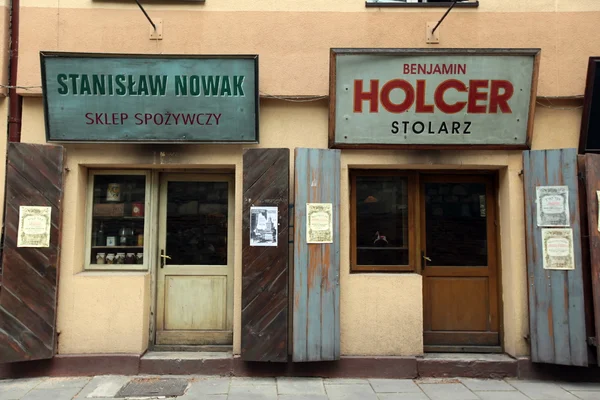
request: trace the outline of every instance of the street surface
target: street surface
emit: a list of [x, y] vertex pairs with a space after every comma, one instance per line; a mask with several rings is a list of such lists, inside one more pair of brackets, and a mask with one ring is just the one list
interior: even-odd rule
[[177, 383], [184, 394], [177, 397], [145, 396], [125, 397], [131, 399], [150, 399], [167, 398], [183, 400], [373, 400], [526, 400], [549, 400], [553, 399], [576, 400], [600, 400], [600, 383], [577, 383], [507, 380], [482, 380], [459, 378], [404, 380], [382, 379], [264, 378], [240, 378], [197, 376], [98, 376], [71, 378], [37, 378], [0, 381], [0, 400], [55, 400], [88, 399], [101, 400], [114, 399], [124, 387], [138, 389], [145, 385], [157, 384], [162, 390]]

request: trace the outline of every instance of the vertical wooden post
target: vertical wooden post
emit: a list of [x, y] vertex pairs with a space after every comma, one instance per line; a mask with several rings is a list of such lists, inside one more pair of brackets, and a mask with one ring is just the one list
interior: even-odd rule
[[[340, 235], [339, 228], [340, 180], [340, 150], [296, 149], [295, 158], [294, 282], [293, 305], [293, 361], [297, 362], [335, 360], [340, 358], [339, 270]], [[307, 203], [332, 203], [333, 243], [321, 244], [307, 244]]]

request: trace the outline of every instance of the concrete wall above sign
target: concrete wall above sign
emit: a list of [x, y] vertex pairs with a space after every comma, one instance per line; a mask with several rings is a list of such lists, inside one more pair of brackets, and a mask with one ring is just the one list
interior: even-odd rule
[[42, 80], [47, 140], [59, 142], [211, 142], [258, 143], [258, 56], [170, 56], [63, 53], [41, 52]]
[[416, 49], [332, 49], [331, 57], [329, 145], [334, 148], [512, 148], [528, 148], [532, 126], [539, 50], [461, 49], [420, 50]]

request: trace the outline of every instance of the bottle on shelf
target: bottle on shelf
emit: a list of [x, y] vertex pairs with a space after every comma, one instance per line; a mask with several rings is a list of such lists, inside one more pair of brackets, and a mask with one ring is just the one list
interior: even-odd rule
[[124, 225], [120, 230], [119, 233], [119, 245], [122, 246], [127, 246], [128, 242], [127, 228], [126, 229]]
[[96, 238], [95, 245], [98, 246], [106, 246], [105, 237], [104, 229], [102, 221], [98, 230], [96, 233]]

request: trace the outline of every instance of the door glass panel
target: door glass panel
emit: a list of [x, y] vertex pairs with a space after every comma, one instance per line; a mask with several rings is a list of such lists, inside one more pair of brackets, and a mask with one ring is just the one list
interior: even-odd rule
[[408, 208], [407, 178], [395, 176], [356, 176], [356, 231], [357, 265], [409, 265]]
[[427, 257], [431, 259], [427, 264], [434, 266], [487, 266], [487, 239], [486, 214], [487, 210], [486, 199], [486, 185], [482, 183], [425, 183], [426, 243]]
[[211, 182], [169, 181], [167, 191], [166, 251], [170, 259], [166, 260], [168, 265], [227, 265], [228, 182]]

